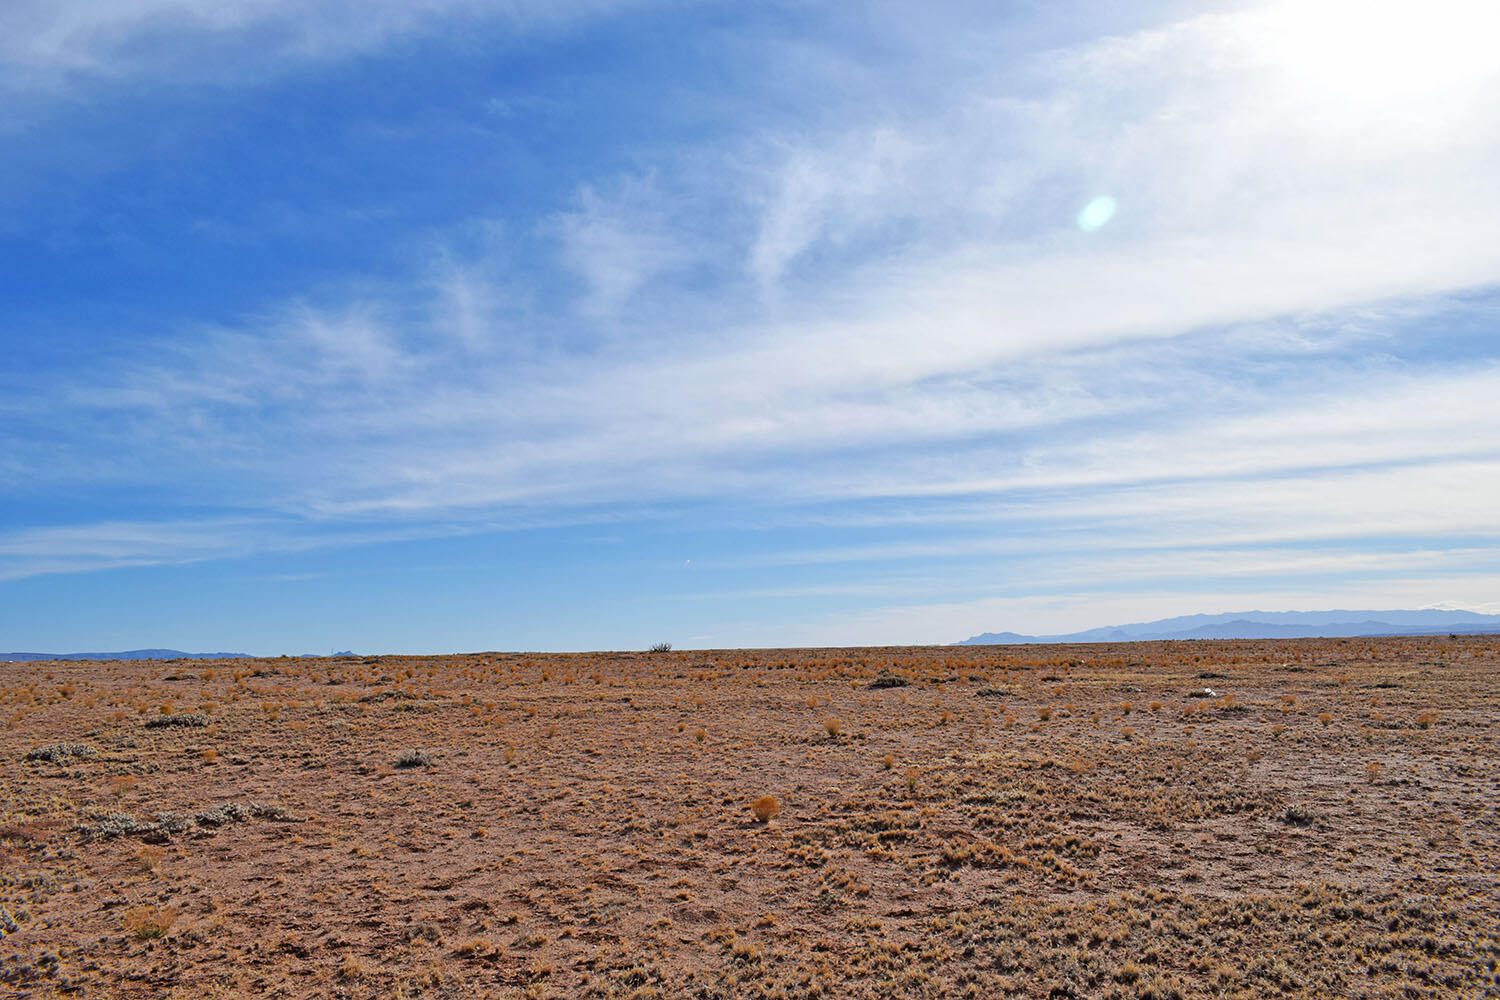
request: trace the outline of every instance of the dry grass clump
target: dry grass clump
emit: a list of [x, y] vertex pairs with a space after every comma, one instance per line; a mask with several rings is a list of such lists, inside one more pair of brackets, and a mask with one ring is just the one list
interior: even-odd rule
[[495, 960], [504, 954], [505, 950], [503, 945], [491, 939], [482, 937], [475, 937], [465, 941], [456, 948], [452, 953], [455, 957], [480, 960]]
[[765, 795], [756, 799], [751, 805], [751, 810], [758, 822], [764, 823], [777, 816], [781, 810], [779, 801], [773, 796]]
[[337, 975], [339, 979], [359, 981], [367, 979], [375, 974], [375, 967], [351, 953], [346, 953], [337, 968]]
[[830, 739], [836, 739], [839, 735], [842, 729], [842, 722], [837, 716], [829, 716], [823, 720], [822, 725], [827, 734]]
[[164, 938], [180, 914], [174, 907], [139, 906], [128, 910], [122, 917], [122, 927], [129, 936], [138, 940], [149, 940]]

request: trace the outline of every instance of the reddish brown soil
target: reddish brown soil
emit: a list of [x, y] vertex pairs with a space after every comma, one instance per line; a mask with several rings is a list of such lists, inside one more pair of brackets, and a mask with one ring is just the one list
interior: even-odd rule
[[[1500, 638], [1459, 638], [943, 648], [0, 665], [0, 995], [112, 997], [1440, 997], [1500, 995], [1500, 757]], [[24, 760], [60, 742], [84, 747], [80, 756]], [[760, 824], [749, 805], [768, 794], [781, 812]], [[202, 713], [205, 726], [161, 725], [168, 714]]]

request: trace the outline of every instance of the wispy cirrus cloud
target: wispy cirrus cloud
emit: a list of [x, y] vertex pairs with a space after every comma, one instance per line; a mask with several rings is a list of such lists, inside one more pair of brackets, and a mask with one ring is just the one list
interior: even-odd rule
[[642, 5], [628, 0], [572, 0], [563, 4], [521, 0], [375, 0], [371, 2], [331, 0], [17, 0], [0, 13], [0, 81], [7, 89], [49, 92], [82, 80], [121, 81], [148, 75], [222, 82], [244, 75], [257, 79], [300, 64], [350, 58], [393, 42], [485, 20], [499, 21], [523, 29], [551, 28], [579, 19]]
[[[1429, 556], [1381, 548], [1420, 537], [1483, 580], [1483, 545], [1500, 527], [1480, 500], [1499, 488], [1500, 371], [1491, 338], [1500, 261], [1492, 220], [1500, 217], [1500, 68], [1474, 43], [1491, 15], [1442, 1], [1417, 22], [1398, 5], [1368, 5], [1340, 49], [1329, 4], [1247, 4], [992, 60], [961, 52], [946, 60], [895, 5], [871, 7], [862, 39], [787, 40], [762, 22], [702, 36], [757, 82], [739, 90], [707, 76], [660, 134], [636, 135], [536, 198], [493, 206], [475, 191], [463, 212], [399, 234], [408, 254], [395, 274], [354, 275], [267, 297], [261, 310], [205, 319], [187, 305], [88, 362], [9, 384], [0, 461], [31, 494], [83, 483], [101, 491], [171, 483], [181, 508], [157, 511], [166, 523], [230, 504], [269, 518], [247, 547], [361, 526], [475, 531], [492, 511], [592, 515], [603, 505], [718, 504], [724, 521], [883, 534], [721, 562], [786, 566], [1014, 556], [1027, 536], [1045, 548], [1105, 537], [1128, 555], [1073, 560], [1046, 579], [1142, 581], [1323, 572], [1344, 559], [1349, 573], [1427, 573]], [[334, 62], [475, 23], [556, 34], [595, 17], [627, 18], [641, 5], [375, 4], [345, 37], [346, 4], [243, 3], [217, 6], [20, 5], [0, 56], [10, 86], [45, 90], [134, 75], [203, 80], [160, 43], [188, 39], [302, 66]], [[220, 558], [191, 531], [152, 542], [152, 558]], [[512, 137], [487, 151], [499, 171], [544, 155]], [[1119, 206], [1108, 224], [1086, 233], [1073, 220], [1099, 194]], [[822, 78], [829, 106], [800, 113], [789, 88]], [[1004, 36], [1004, 15], [969, 11], [976, 39]], [[65, 538], [42, 533], [19, 555], [42, 561], [50, 538], [67, 566]], [[561, 142], [544, 113], [528, 120], [541, 144]], [[806, 580], [804, 587], [853, 593], [851, 581]], [[1364, 562], [1343, 547], [1353, 538], [1371, 546]], [[1264, 547], [1232, 559], [1223, 546]]]

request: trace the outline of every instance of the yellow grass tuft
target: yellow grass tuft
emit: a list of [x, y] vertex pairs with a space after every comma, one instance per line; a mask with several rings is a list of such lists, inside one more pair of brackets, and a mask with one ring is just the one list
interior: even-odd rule
[[751, 804], [751, 809], [758, 822], [765, 823], [779, 814], [780, 810], [779, 800], [772, 796], [766, 795], [758, 798]]
[[150, 940], [164, 937], [179, 915], [174, 907], [159, 908], [152, 906], [141, 906], [126, 912], [122, 918], [122, 925], [127, 934], [138, 940]]

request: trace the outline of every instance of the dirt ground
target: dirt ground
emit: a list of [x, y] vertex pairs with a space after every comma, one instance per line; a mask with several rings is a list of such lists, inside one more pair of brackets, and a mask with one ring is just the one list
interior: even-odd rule
[[20, 997], [1142, 997], [1500, 997], [1500, 715], [1500, 636], [1099, 645], [453, 656], [0, 665], [0, 995]]

